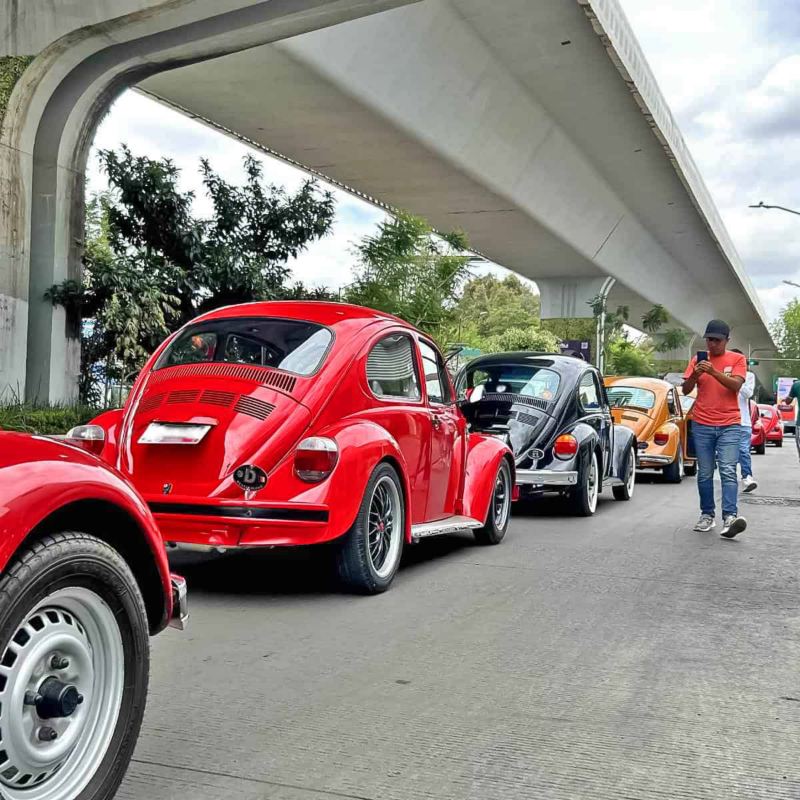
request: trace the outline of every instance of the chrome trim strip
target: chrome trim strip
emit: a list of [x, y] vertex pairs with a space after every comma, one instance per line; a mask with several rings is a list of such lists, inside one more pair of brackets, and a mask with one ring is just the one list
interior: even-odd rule
[[473, 518], [462, 516], [453, 516], [447, 518], [431, 522], [412, 525], [411, 534], [413, 539], [417, 539], [465, 531], [482, 527], [483, 523]]
[[187, 585], [186, 580], [182, 577], [174, 574], [170, 576], [171, 580], [173, 603], [172, 616], [169, 623], [170, 626], [183, 631], [187, 627], [189, 615], [187, 591]]
[[529, 470], [516, 470], [516, 483], [522, 485], [540, 485], [549, 486], [576, 485], [578, 482], [578, 471]]

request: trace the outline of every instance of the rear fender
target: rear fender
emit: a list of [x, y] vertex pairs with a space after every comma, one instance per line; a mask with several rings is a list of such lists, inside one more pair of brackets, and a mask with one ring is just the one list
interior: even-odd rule
[[637, 445], [635, 436], [631, 430], [624, 426], [615, 424], [613, 434], [613, 446], [611, 470], [609, 476], [620, 479], [627, 474], [628, 464], [631, 458], [635, 459], [636, 455]]
[[[405, 537], [408, 542], [411, 538], [410, 496], [411, 488], [408, 481], [408, 470], [397, 442], [385, 429], [371, 422], [349, 422], [345, 420], [334, 425], [315, 431], [313, 435], [334, 439], [339, 447], [338, 462], [330, 478], [316, 485], [304, 484], [306, 490], [304, 500], [327, 505], [329, 509], [329, 530], [331, 540], [346, 533], [354, 523], [361, 505], [368, 482], [377, 465], [384, 460], [390, 463], [396, 470], [400, 479], [404, 496], [405, 514]], [[293, 468], [294, 449], [280, 467], [280, 471]], [[295, 475], [293, 479], [300, 482]]]
[[515, 472], [512, 452], [502, 441], [495, 437], [474, 433], [469, 435], [463, 498], [462, 499], [462, 513], [466, 516], [484, 522], [487, 517], [499, 467], [503, 459], [507, 459], [511, 472], [512, 487], [515, 481]]

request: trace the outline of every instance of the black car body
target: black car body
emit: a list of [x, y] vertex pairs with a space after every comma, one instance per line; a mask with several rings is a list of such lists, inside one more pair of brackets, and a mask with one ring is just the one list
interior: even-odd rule
[[605, 486], [612, 486], [617, 499], [628, 499], [633, 488], [637, 442], [630, 428], [614, 424], [602, 377], [596, 368], [574, 357], [527, 352], [512, 352], [477, 357], [459, 371], [456, 384], [460, 406], [472, 429], [505, 437], [514, 452], [517, 484], [525, 491], [561, 491], [577, 493], [585, 482], [594, 454], [600, 478], [597, 493]]

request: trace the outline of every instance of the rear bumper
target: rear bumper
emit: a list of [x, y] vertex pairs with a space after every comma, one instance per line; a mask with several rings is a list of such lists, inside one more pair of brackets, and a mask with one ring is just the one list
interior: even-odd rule
[[640, 453], [637, 468], [660, 468], [669, 465], [675, 460], [674, 457], [665, 455], [649, 455], [645, 456]]
[[183, 631], [187, 627], [189, 617], [187, 587], [186, 580], [182, 577], [171, 573], [172, 601], [173, 601], [172, 610], [172, 615], [168, 625]]
[[516, 472], [516, 482], [518, 485], [531, 486], [573, 486], [578, 484], [578, 471], [532, 470], [517, 470]]
[[186, 544], [208, 548], [224, 549], [257, 546], [294, 546], [321, 543], [331, 539], [328, 507], [307, 504], [272, 504], [261, 502], [224, 501], [202, 503], [188, 502], [186, 498], [173, 502], [164, 502], [163, 497], [153, 498], [146, 498], [158, 525], [163, 539], [169, 543]]

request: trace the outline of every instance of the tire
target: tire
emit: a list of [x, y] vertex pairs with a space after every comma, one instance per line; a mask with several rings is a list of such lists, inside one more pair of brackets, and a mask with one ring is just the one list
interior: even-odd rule
[[776, 440], [775, 443], [775, 447], [780, 448], [783, 446], [783, 441], [781, 440]]
[[483, 527], [474, 531], [474, 535], [477, 542], [482, 545], [495, 545], [500, 543], [506, 535], [511, 514], [511, 500], [513, 487], [511, 477], [511, 470], [507, 461], [503, 459], [498, 470], [486, 521]]
[[666, 482], [676, 484], [681, 483], [685, 473], [685, 468], [683, 458], [683, 451], [679, 442], [678, 454], [673, 462], [663, 469], [663, 472]]
[[696, 462], [692, 462], [694, 463], [684, 465], [684, 474], [691, 477], [695, 476], [697, 472], [697, 466]]
[[599, 472], [599, 466], [596, 452], [592, 451], [588, 465], [579, 473], [579, 485], [574, 489], [568, 495], [570, 503], [574, 506], [574, 513], [578, 516], [592, 516], [596, 510], [601, 478]]
[[362, 594], [376, 594], [386, 591], [392, 583], [400, 563], [405, 535], [405, 510], [402, 485], [395, 469], [387, 463], [381, 463], [374, 470], [369, 480], [354, 524], [340, 541], [336, 553], [336, 566], [340, 580], [347, 588]]
[[[132, 757], [145, 709], [149, 675], [149, 634], [144, 602], [130, 567], [117, 551], [94, 536], [77, 532], [62, 532], [44, 537], [16, 556], [0, 581], [0, 675], [0, 729], [2, 736], [0, 743], [0, 795], [6, 800], [39, 800], [43, 797], [88, 800], [109, 800], [114, 796]], [[70, 746], [61, 754], [65, 738], [69, 737]], [[33, 669], [39, 674], [31, 680]]]
[[636, 471], [636, 451], [631, 447], [628, 459], [628, 466], [625, 478], [625, 482], [621, 485], [616, 485], [612, 487], [612, 492], [615, 500], [622, 501], [629, 501], [633, 496], [635, 487]]
[[755, 446], [755, 453], [758, 455], [764, 455], [766, 452], [766, 445], [764, 441], [760, 444]]

